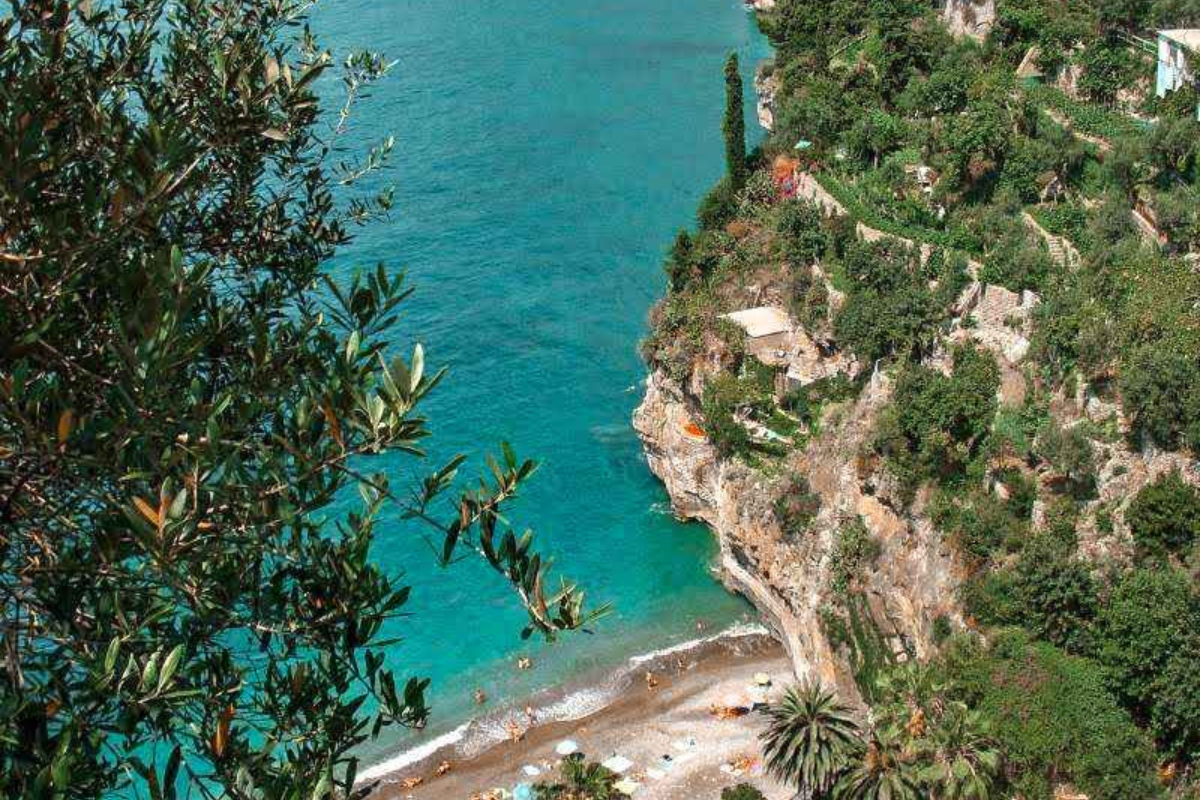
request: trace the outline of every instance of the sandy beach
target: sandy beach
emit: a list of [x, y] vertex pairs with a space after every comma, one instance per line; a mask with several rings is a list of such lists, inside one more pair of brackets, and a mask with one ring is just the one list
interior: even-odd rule
[[[554, 779], [562, 757], [555, 750], [565, 739], [574, 742], [589, 761], [629, 762], [621, 776], [637, 785], [631, 796], [638, 800], [718, 800], [722, 789], [745, 781], [762, 790], [769, 800], [787, 800], [795, 793], [764, 775], [758, 736], [766, 721], [756, 711], [724, 718], [712, 712], [719, 707], [745, 706], [776, 695], [792, 682], [791, 667], [780, 644], [768, 636], [757, 634], [718, 638], [689, 648], [630, 661], [625, 689], [604, 708], [580, 719], [527, 726], [521, 715], [514, 716], [525, 732], [521, 740], [499, 743], [472, 757], [462, 755], [459, 744], [451, 744], [382, 778], [372, 797], [376, 800], [459, 800], [510, 796], [489, 790], [512, 790], [518, 784]], [[754, 679], [764, 673], [771, 678], [770, 686], [760, 687]], [[450, 770], [438, 775], [438, 767], [448, 762]]]

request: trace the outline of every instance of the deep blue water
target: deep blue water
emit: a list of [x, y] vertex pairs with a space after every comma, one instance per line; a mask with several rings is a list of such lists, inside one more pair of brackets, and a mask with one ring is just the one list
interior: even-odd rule
[[[417, 289], [395, 334], [405, 352], [419, 336], [431, 365], [448, 365], [452, 372], [425, 410], [433, 420], [432, 464], [454, 452], [467, 452], [474, 467], [502, 438], [544, 464], [512, 516], [513, 524], [533, 527], [563, 573], [579, 579], [594, 599], [616, 604], [593, 636], [575, 635], [548, 647], [518, 639], [524, 616], [504, 582], [471, 560], [440, 571], [416, 527], [390, 519], [381, 527], [377, 556], [414, 586], [408, 617], [393, 631], [407, 638], [388, 655], [398, 672], [432, 677], [433, 731], [446, 729], [471, 712], [470, 693], [479, 685], [497, 702], [513, 701], [531, 691], [695, 635], [698, 619], [717, 629], [744, 615], [747, 608], [717, 585], [708, 571], [715, 547], [703, 527], [679, 525], [669, 517], [665, 493], [646, 467], [629, 421], [646, 371], [636, 351], [650, 305], [663, 293], [662, 256], [676, 229], [691, 220], [697, 202], [722, 171], [723, 60], [732, 48], [741, 52], [748, 90], [753, 66], [767, 51], [750, 17], [736, 0], [331, 0], [316, 14], [315, 27], [339, 60], [352, 46], [379, 50], [399, 63], [358, 109], [349, 138], [359, 145], [393, 133], [398, 143], [388, 180], [396, 184], [396, 209], [390, 222], [368, 228], [338, 260], [337, 272], [380, 262], [407, 272]], [[401, 458], [372, 466], [393, 469], [394, 487], [412, 460]], [[519, 674], [511, 665], [518, 654], [532, 655], [536, 668]], [[748, 96], [748, 128], [758, 134]], [[321, 89], [332, 97], [338, 86], [329, 79]]]

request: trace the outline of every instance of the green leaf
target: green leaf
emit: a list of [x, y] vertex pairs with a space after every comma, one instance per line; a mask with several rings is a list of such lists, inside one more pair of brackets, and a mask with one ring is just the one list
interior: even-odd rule
[[105, 656], [103, 664], [103, 674], [106, 680], [111, 680], [114, 674], [117, 659], [119, 654], [120, 642], [119, 637], [114, 637], [109, 644]]
[[161, 693], [166, 687], [173, 676], [179, 664], [184, 652], [184, 647], [181, 643], [171, 650], [163, 664], [157, 680], [156, 693]]
[[143, 668], [139, 684], [140, 688], [145, 690], [154, 684], [158, 673], [158, 660], [160, 653], [155, 651], [147, 661]]
[[168, 513], [169, 518], [174, 519], [178, 519], [182, 517], [186, 509], [186, 504], [188, 497], [187, 487], [183, 487], [175, 496], [169, 508]]
[[424, 352], [422, 344], [418, 343], [414, 349], [412, 360], [412, 369], [410, 381], [410, 392], [415, 392], [420, 384], [424, 369]]

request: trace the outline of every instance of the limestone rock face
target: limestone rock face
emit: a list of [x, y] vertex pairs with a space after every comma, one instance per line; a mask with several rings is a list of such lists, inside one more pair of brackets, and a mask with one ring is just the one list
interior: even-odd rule
[[[903, 506], [889, 496], [886, 480], [858, 457], [870, 436], [877, 413], [886, 405], [892, 387], [879, 375], [855, 404], [833, 409], [804, 453], [793, 454], [780, 471], [763, 474], [734, 459], [722, 459], [701, 431], [695, 398], [659, 370], [649, 377], [645, 399], [634, 415], [634, 426], [642, 440], [650, 468], [666, 485], [677, 517], [705, 521], [718, 536], [721, 575], [729, 587], [749, 598], [773, 627], [789, 651], [798, 678], [814, 677], [852, 697], [858, 696], [843, 662], [830, 643], [820, 621], [822, 609], [838, 601], [831, 589], [831, 557], [840, 523], [859, 514], [881, 546], [881, 556], [859, 583], [871, 615], [897, 651], [907, 648], [923, 656], [929, 649], [932, 620], [939, 615], [961, 621], [955, 602], [959, 577], [950, 553], [916, 503], [913, 513], [895, 511]], [[821, 511], [807, 533], [786, 535], [775, 518], [773, 506], [791, 473], [804, 474], [821, 501]]]
[[[774, 122], [774, 108], [775, 100], [779, 87], [778, 77], [773, 73], [773, 63], [765, 62], [757, 68], [754, 82], [757, 98], [757, 114], [760, 126], [767, 131], [773, 130]], [[773, 5], [775, 0], [758, 0], [758, 2], [769, 2]]]
[[996, 0], [946, 0], [942, 13], [942, 20], [954, 36], [967, 36], [982, 40], [988, 35], [996, 20]]
[[970, 329], [972, 338], [978, 343], [1013, 365], [1020, 363], [1028, 353], [1032, 311], [1038, 303], [1037, 295], [1028, 291], [1018, 294], [998, 286], [988, 285], [983, 287], [978, 303], [970, 314], [975, 326]]

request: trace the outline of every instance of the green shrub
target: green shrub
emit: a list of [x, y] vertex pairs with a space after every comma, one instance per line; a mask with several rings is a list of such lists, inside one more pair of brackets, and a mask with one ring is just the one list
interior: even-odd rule
[[937, 493], [930, 509], [931, 520], [950, 540], [960, 554], [967, 562], [978, 565], [1003, 553], [1015, 551], [1028, 534], [1028, 524], [1012, 512], [1010, 504], [992, 493], [981, 490], [975, 490], [963, 494]]
[[766, 800], [765, 795], [760, 791], [749, 784], [742, 783], [732, 787], [727, 787], [721, 791], [721, 800]]
[[1123, 41], [1105, 38], [1092, 41], [1077, 58], [1077, 63], [1083, 68], [1078, 83], [1080, 91], [1093, 101], [1110, 104], [1116, 99], [1118, 91], [1134, 82], [1136, 75], [1137, 62]]
[[1161, 558], [1171, 554], [1179, 554], [1189, 549], [1200, 535], [1200, 492], [1182, 480], [1178, 472], [1171, 472], [1143, 488], [1129, 505], [1125, 517], [1140, 551], [1148, 555]]
[[945, 313], [930, 290], [917, 253], [895, 242], [873, 243], [854, 242], [847, 247], [840, 269], [848, 285], [847, 298], [834, 320], [834, 332], [840, 344], [867, 363], [894, 356], [918, 356], [929, 348]]
[[1164, 448], [1175, 449], [1185, 446], [1200, 447], [1200, 363], [1195, 354], [1156, 343], [1145, 345], [1132, 353], [1123, 366], [1120, 387], [1125, 410], [1131, 416], [1134, 430], [1139, 435]]
[[990, 722], [992, 734], [1002, 749], [1011, 791], [1004, 796], [1051, 798], [1055, 785], [1070, 782], [1093, 800], [1149, 800], [1163, 796], [1155, 777], [1156, 756], [1147, 738], [1105, 687], [1100, 667], [1087, 659], [1067, 654], [1048, 643], [1033, 642], [1023, 633], [1012, 629], [994, 635], [990, 649], [973, 636], [954, 637], [945, 645], [942, 667], [956, 697], [982, 713]]
[[1031, 395], [1019, 409], [1007, 405], [998, 410], [989, 439], [989, 451], [997, 455], [1014, 457], [1024, 461], [1029, 460], [1032, 455], [1037, 432], [1048, 417], [1048, 409]]
[[786, 537], [798, 538], [807, 532], [812, 521], [820, 511], [821, 503], [820, 496], [812, 492], [806, 476], [796, 474], [791, 477], [773, 506], [776, 518]]
[[1087, 564], [1073, 557], [1072, 552], [1044, 534], [1031, 541], [1023, 551], [1014, 568], [1016, 579], [1016, 594], [1020, 604], [1019, 619], [1007, 620], [1011, 624], [1020, 623], [1038, 637], [1075, 653], [1086, 652], [1089, 646], [1093, 623], [1099, 609], [1098, 586]]
[[535, 800], [625, 800], [629, 797], [614, 786], [619, 780], [618, 775], [600, 764], [587, 762], [581, 754], [576, 753], [566, 757], [562, 764], [561, 773], [562, 780], [555, 782], [540, 782], [534, 786]]
[[1002, 236], [994, 247], [989, 250], [979, 274], [981, 282], [1002, 286], [1014, 292], [1026, 290], [1042, 291], [1048, 275], [1052, 273], [1055, 266], [1048, 253], [1038, 248], [1029, 246], [1023, 231], [1014, 231]]
[[1200, 637], [1193, 633], [1184, 640], [1180, 649], [1170, 656], [1159, 681], [1156, 700], [1150, 712], [1150, 725], [1165, 752], [1190, 764], [1200, 763], [1200, 659], [1196, 655], [1200, 650]]
[[663, 268], [667, 274], [670, 291], [681, 291], [696, 274], [695, 264], [693, 260], [694, 246], [692, 238], [687, 230], [682, 229], [678, 232]]
[[1200, 683], [1171, 687], [1165, 677], [1193, 680], [1197, 671], [1172, 663], [1178, 655], [1195, 659], [1196, 630], [1200, 630], [1200, 606], [1188, 574], [1173, 568], [1142, 568], [1124, 575], [1117, 583], [1097, 619], [1095, 657], [1103, 667], [1107, 684], [1137, 718], [1148, 723], [1161, 744], [1170, 751], [1180, 753], [1194, 749], [1200, 728], [1179, 729], [1200, 718]]
[[990, 353], [970, 345], [961, 345], [953, 353], [954, 372], [949, 377], [923, 366], [907, 366], [897, 379], [891, 411], [882, 417], [876, 435], [876, 449], [887, 458], [899, 478], [911, 487], [923, 479], [953, 480], [960, 477], [967, 464], [976, 456], [995, 416], [997, 407], [996, 393], [999, 387], [999, 369]]
[[813, 382], [790, 391], [783, 398], [782, 405], [801, 419], [806, 425], [811, 426], [818, 422], [821, 410], [827, 404], [843, 402], [856, 396], [860, 388], [858, 383], [840, 373], [835, 375], [821, 378]]
[[996, 480], [1004, 487], [1008, 494], [1008, 498], [1005, 502], [1010, 513], [1019, 520], [1027, 520], [1031, 518], [1034, 505], [1037, 499], [1037, 485], [1034, 479], [1025, 475], [1018, 467], [1006, 467], [997, 471], [995, 475]]
[[1057, 474], [1063, 478], [1069, 491], [1078, 498], [1085, 499], [1095, 493], [1095, 472], [1093, 447], [1091, 442], [1078, 427], [1064, 428], [1053, 420], [1047, 420], [1040, 429], [1035, 444], [1035, 453], [1052, 467]]
[[1086, 317], [1081, 309], [1088, 305], [1090, 299], [1077, 276], [1071, 274], [1049, 281], [1043, 295], [1043, 299], [1033, 311], [1034, 327], [1030, 350], [1033, 360], [1040, 365], [1050, 378], [1061, 381], [1080, 363], [1081, 337]]
[[1193, 84], [1189, 83], [1169, 93], [1156, 104], [1156, 112], [1165, 117], [1195, 121], [1197, 107], [1200, 102], [1200, 92]]
[[873, 537], [861, 517], [857, 517], [844, 523], [838, 529], [831, 558], [830, 572], [831, 576], [831, 586], [838, 595], [845, 595], [853, 584], [865, 571], [873, 566], [881, 551], [880, 543]]
[[827, 243], [826, 236], [822, 228], [822, 215], [815, 205], [797, 200], [790, 200], [780, 204], [775, 221], [774, 228], [778, 238], [778, 243], [781, 253], [794, 267], [811, 265], [823, 256]]
[[942, 614], [935, 617], [932, 624], [932, 634], [933, 640], [937, 645], [941, 645], [950, 637], [953, 632], [953, 628], [949, 619], [946, 615]]
[[752, 442], [746, 429], [734, 419], [735, 412], [758, 397], [753, 385], [724, 372], [715, 377], [705, 386], [702, 399], [702, 412], [705, 422], [705, 432], [719, 454], [725, 457], [749, 454]]
[[697, 213], [697, 220], [702, 230], [717, 230], [733, 219], [737, 209], [736, 191], [728, 176], [721, 179], [702, 200]]

